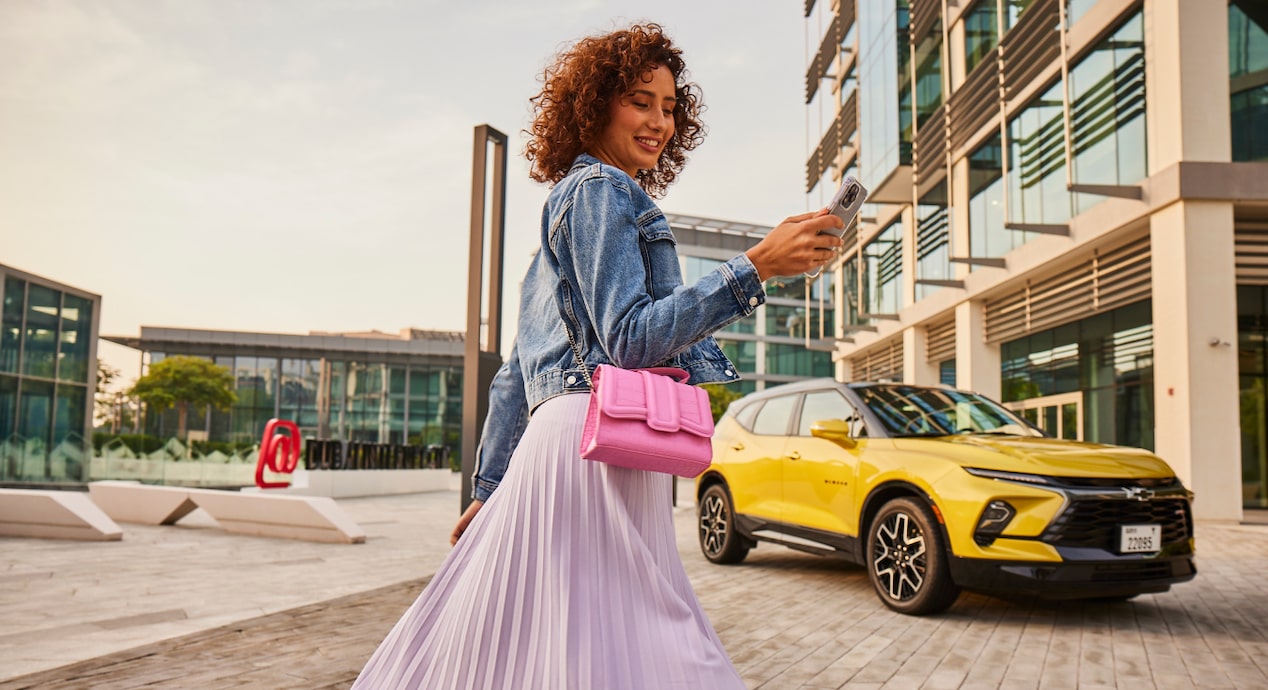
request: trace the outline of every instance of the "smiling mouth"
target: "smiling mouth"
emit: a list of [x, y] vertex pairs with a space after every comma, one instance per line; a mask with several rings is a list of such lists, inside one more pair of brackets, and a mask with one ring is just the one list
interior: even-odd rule
[[661, 141], [657, 139], [651, 139], [647, 138], [635, 137], [635, 141], [648, 148], [655, 149], [660, 149]]

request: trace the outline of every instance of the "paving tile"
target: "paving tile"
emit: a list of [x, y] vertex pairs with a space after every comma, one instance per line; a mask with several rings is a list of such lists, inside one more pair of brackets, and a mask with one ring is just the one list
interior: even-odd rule
[[[448, 551], [447, 536], [459, 510], [456, 492], [434, 494], [339, 501], [371, 536], [364, 545], [326, 545], [228, 535], [196, 513], [175, 527], [125, 527], [124, 542], [84, 545], [32, 540], [0, 541], [0, 688], [345, 688]], [[921, 618], [896, 615], [878, 602], [861, 567], [763, 544], [739, 567], [708, 564], [697, 550], [693, 510], [683, 505], [675, 513], [680, 552], [703, 606], [749, 687], [765, 690], [915, 688], [970, 690], [974, 688], [1268, 688], [1268, 547], [1268, 528], [1199, 524], [1199, 578], [1168, 593], [1142, 596], [1127, 603], [1010, 601], [967, 592], [943, 615]]]

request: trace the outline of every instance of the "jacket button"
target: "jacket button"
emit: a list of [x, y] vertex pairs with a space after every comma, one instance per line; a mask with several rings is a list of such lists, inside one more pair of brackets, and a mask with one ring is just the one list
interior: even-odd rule
[[755, 297], [750, 297], [749, 301], [749, 305], [752, 306], [757, 306], [759, 300]]
[[569, 376], [567, 379], [567, 384], [572, 385], [570, 384], [575, 384], [577, 380], [576, 376]]
[[724, 371], [724, 374], [729, 377], [735, 375], [733, 371], [728, 369]]

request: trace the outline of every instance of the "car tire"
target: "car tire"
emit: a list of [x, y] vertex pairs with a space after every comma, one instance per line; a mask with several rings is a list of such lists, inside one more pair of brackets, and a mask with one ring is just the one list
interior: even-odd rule
[[954, 603], [960, 590], [951, 580], [946, 546], [942, 532], [925, 502], [912, 497], [899, 497], [884, 504], [871, 523], [868, 530], [866, 567], [873, 586], [882, 602], [895, 611], [910, 615], [926, 615], [943, 611]]
[[751, 548], [745, 537], [738, 532], [730, 496], [724, 484], [717, 483], [708, 487], [701, 497], [698, 509], [698, 534], [701, 550], [706, 559], [717, 564], [737, 564], [743, 561]]

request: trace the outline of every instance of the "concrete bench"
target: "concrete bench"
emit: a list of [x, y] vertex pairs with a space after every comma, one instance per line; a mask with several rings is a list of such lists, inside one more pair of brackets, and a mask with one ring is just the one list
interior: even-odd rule
[[89, 493], [91, 500], [113, 519], [120, 522], [154, 525], [172, 525], [197, 508], [190, 497], [188, 488], [148, 485], [133, 481], [102, 480], [89, 483]]
[[96, 541], [114, 541], [122, 539], [122, 529], [85, 494], [79, 492], [12, 489], [0, 489], [0, 535], [8, 536]]
[[224, 529], [231, 533], [332, 543], [364, 543], [366, 534], [332, 499], [325, 497], [282, 495], [265, 492], [241, 492], [149, 485], [134, 482], [100, 481], [89, 483], [90, 495], [107, 514], [119, 521], [156, 525], [172, 524], [196, 508], [201, 508]]
[[329, 497], [275, 495], [264, 493], [220, 491], [200, 489], [190, 489], [190, 498], [213, 518], [227, 531], [233, 533], [331, 543], [364, 543], [366, 536], [359, 526]]

